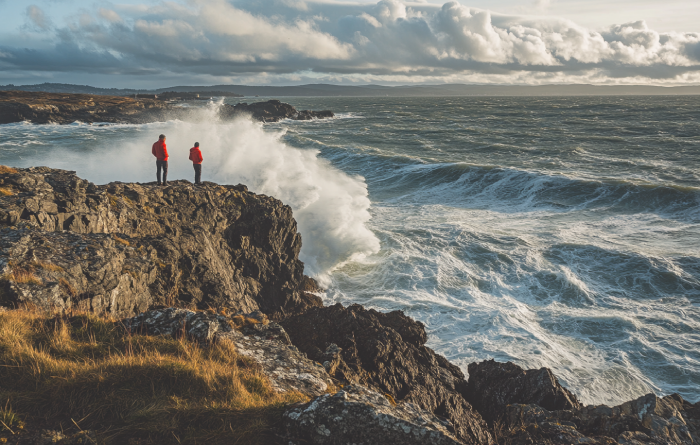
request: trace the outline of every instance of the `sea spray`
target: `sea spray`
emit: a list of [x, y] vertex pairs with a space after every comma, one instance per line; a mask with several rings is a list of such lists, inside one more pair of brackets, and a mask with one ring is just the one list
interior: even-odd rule
[[[265, 131], [262, 124], [243, 117], [230, 121], [219, 121], [217, 114], [218, 103], [211, 103], [206, 107], [193, 110], [193, 121], [173, 121], [140, 125], [112, 125], [101, 127], [76, 124], [68, 126], [15, 124], [12, 128], [31, 138], [23, 143], [36, 144], [31, 150], [24, 150], [22, 161], [25, 165], [46, 165], [78, 171], [79, 175], [97, 183], [106, 183], [111, 181], [134, 182], [155, 182], [155, 159], [151, 153], [151, 146], [161, 133], [166, 134], [169, 157], [168, 180], [195, 178], [192, 165], [188, 158], [190, 147], [199, 142], [204, 158], [202, 180], [226, 184], [246, 184], [251, 191], [276, 197], [292, 207], [303, 241], [300, 259], [306, 264], [305, 273], [315, 277], [323, 284], [327, 284], [330, 271], [337, 265], [350, 259], [379, 251], [379, 240], [365, 225], [370, 218], [367, 187], [362, 177], [345, 174], [318, 156], [318, 150], [293, 148], [280, 141], [285, 131]], [[77, 136], [82, 138], [84, 146], [47, 151], [45, 145], [47, 140], [60, 140]]]

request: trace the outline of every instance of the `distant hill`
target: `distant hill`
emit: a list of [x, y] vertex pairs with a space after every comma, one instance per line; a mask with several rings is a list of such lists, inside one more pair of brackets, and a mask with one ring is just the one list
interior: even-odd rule
[[14, 90], [35, 92], [74, 93], [123, 96], [137, 94], [157, 94], [168, 91], [196, 93], [208, 93], [214, 95], [226, 93], [248, 96], [341, 96], [354, 97], [387, 96], [393, 97], [412, 96], [563, 96], [628, 95], [700, 95], [700, 85], [672, 87], [648, 86], [545, 85], [539, 86], [466, 85], [462, 84], [389, 86], [373, 85], [351, 86], [342, 85], [314, 84], [294, 86], [257, 86], [235, 85], [193, 86], [175, 86], [157, 89], [133, 89], [99, 88], [83, 85], [46, 83], [34, 85], [0, 85], [0, 90]]

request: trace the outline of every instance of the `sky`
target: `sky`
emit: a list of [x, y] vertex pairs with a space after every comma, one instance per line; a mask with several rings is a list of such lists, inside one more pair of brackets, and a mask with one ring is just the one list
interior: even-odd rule
[[601, 84], [700, 85], [700, 0], [490, 0], [431, 1], [237, 0], [0, 0], [0, 84], [27, 84], [54, 82], [125, 88], [151, 88], [181, 85], [246, 84], [251, 85], [290, 85], [311, 83], [404, 85], [453, 83], [506, 84]]

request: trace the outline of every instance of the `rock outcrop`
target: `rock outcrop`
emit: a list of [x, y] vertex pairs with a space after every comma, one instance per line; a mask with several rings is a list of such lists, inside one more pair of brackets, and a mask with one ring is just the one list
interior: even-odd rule
[[346, 308], [337, 303], [333, 306], [311, 308], [304, 313], [281, 321], [294, 344], [311, 359], [325, 364], [331, 375], [340, 380], [361, 384], [390, 395], [398, 402], [412, 403], [430, 412], [448, 419], [454, 427], [456, 438], [467, 443], [489, 443], [491, 439], [486, 423], [465, 399], [467, 383], [460, 369], [424, 345], [427, 338], [423, 325], [396, 311], [387, 314], [365, 309], [359, 305], [353, 305]]
[[174, 181], [166, 188], [152, 184], [131, 184], [115, 183], [99, 186], [79, 178], [72, 172], [47, 168], [30, 168], [0, 174], [0, 266], [4, 279], [0, 280], [0, 298], [7, 304], [29, 303], [42, 308], [64, 310], [75, 308], [120, 316], [131, 315], [155, 306], [210, 307], [249, 312], [259, 309], [269, 314], [282, 314], [321, 304], [319, 298], [300, 289], [313, 287], [313, 280], [303, 275], [303, 264], [298, 258], [301, 242], [290, 208], [273, 198], [248, 192], [245, 186], [222, 186], [211, 183], [196, 187], [186, 181]]
[[358, 385], [349, 385], [332, 395], [323, 395], [306, 404], [295, 406], [284, 413], [284, 435], [290, 444], [344, 445], [349, 444], [378, 445], [394, 444], [409, 445], [457, 445], [461, 443], [450, 431], [451, 425], [413, 404], [397, 404], [383, 395]]
[[[175, 105], [153, 98], [92, 95], [84, 94], [46, 93], [15, 91], [0, 91], [0, 124], [14, 123], [27, 121], [37, 124], [55, 123], [60, 124], [68, 124], [78, 121], [85, 123], [125, 123], [138, 124], [176, 119], [184, 120], [197, 119], [196, 108], [187, 108]], [[227, 120], [242, 116], [249, 116], [261, 122], [276, 122], [282, 119], [307, 120], [329, 118], [335, 116], [331, 110], [318, 111], [304, 110], [298, 111], [291, 105], [275, 100], [250, 104], [222, 105], [219, 109], [219, 119]]]
[[553, 373], [547, 368], [542, 368], [538, 370], [526, 370], [510, 362], [501, 363], [491, 360], [478, 363], [471, 363], [468, 367], [469, 378], [467, 389], [467, 399], [481, 414], [488, 423], [492, 424], [505, 414], [506, 407], [511, 404], [534, 404], [548, 410], [563, 410], [580, 408], [581, 404], [574, 395], [560, 385]]
[[298, 111], [291, 105], [283, 103], [278, 100], [270, 100], [268, 101], [249, 104], [245, 103], [240, 103], [236, 105], [223, 105], [220, 109], [220, 117], [223, 119], [230, 119], [239, 116], [250, 115], [254, 119], [264, 122], [277, 122], [283, 119], [305, 120], [329, 118], [334, 117], [334, 113], [330, 110], [316, 111], [306, 110]]

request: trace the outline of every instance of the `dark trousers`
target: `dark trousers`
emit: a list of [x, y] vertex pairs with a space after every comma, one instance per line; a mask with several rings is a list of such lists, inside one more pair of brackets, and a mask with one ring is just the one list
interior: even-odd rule
[[195, 184], [200, 184], [201, 182], [201, 177], [202, 165], [200, 164], [193, 164], [194, 169], [195, 173]]
[[157, 180], [158, 184], [161, 184], [161, 168], [163, 172], [163, 184], [167, 183], [168, 161], [162, 161], [158, 160], [156, 161], [157, 169]]

